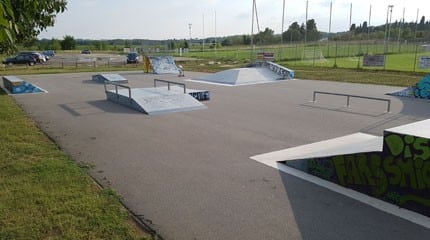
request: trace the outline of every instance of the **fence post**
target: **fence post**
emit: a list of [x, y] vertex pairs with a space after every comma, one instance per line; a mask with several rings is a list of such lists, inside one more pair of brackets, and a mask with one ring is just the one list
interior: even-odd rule
[[336, 41], [335, 50], [335, 55], [334, 62], [335, 60], [334, 65], [334, 66], [332, 67], [337, 68], [337, 56], [338, 48], [338, 44]]
[[416, 72], [417, 59], [418, 51], [418, 43], [416, 43], [415, 54], [414, 62], [414, 66], [413, 71]]
[[313, 51], [314, 49], [313, 54], [313, 67], [315, 67], [315, 63], [316, 51], [316, 47], [314, 44], [314, 48]]

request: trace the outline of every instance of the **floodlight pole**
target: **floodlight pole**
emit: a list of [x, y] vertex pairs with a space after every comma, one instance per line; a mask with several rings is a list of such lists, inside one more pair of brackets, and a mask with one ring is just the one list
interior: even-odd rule
[[349, 21], [350, 19], [349, 24], [349, 30], [351, 30], [352, 20], [352, 2], [350, 5], [350, 17]]
[[405, 6], [403, 9], [403, 13], [402, 20], [399, 24], [398, 40], [399, 50], [400, 53], [400, 45], [401, 47], [400, 41], [401, 31], [404, 24], [405, 10]]
[[202, 14], [203, 20], [203, 27], [202, 32], [203, 30], [202, 35], [203, 33], [202, 40], [202, 50], [204, 53], [205, 47], [205, 30], [204, 26], [205, 24], [204, 14]]
[[285, 8], [285, 0], [283, 0], [283, 6], [282, 17], [281, 32], [281, 43], [280, 56], [279, 60], [282, 61], [282, 54], [283, 40], [284, 24]]
[[331, 33], [332, 17], [332, 0], [330, 3], [330, 8], [329, 23], [329, 29], [327, 41], [327, 53], [328, 51], [327, 55], [329, 58], [330, 54], [330, 45], [329, 41]]
[[387, 37], [388, 45], [390, 41], [391, 25], [392, 15], [392, 11], [394, 6], [392, 5], [390, 5], [390, 15], [388, 29], [388, 39]]
[[253, 45], [254, 45], [253, 41], [253, 37], [254, 23], [255, 7], [255, 0], [253, 0], [252, 7], [252, 20], [251, 35], [251, 43], [252, 53], [253, 51]]
[[306, 13], [305, 17], [306, 15], [305, 20], [305, 33], [304, 40], [305, 46], [306, 48], [307, 38], [307, 29], [308, 13], [308, 0], [306, 2]]
[[[368, 27], [368, 31], [367, 38], [368, 42], [370, 39], [370, 35], [371, 23], [371, 20], [372, 6], [370, 3], [369, 12], [368, 25], [367, 25]], [[367, 44], [367, 54], [369, 54], [369, 42]]]
[[189, 29], [189, 38], [191, 42], [192, 39], [191, 34], [192, 24], [193, 23], [189, 23], [188, 25]]
[[[388, 28], [388, 24], [390, 9], [392, 13], [392, 11], [393, 5], [388, 5], [387, 10], [386, 23], [384, 37], [384, 53], [387, 53], [387, 38]], [[390, 21], [391, 23], [391, 20]]]

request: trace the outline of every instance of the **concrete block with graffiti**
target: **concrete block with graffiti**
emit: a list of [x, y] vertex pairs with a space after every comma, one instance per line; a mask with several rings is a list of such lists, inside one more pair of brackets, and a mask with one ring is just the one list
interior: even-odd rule
[[430, 120], [423, 121], [390, 129], [384, 131], [383, 144], [382, 151], [366, 152], [357, 153], [295, 160], [290, 160], [283, 162], [287, 165], [301, 170], [324, 179], [369, 195], [430, 217]]

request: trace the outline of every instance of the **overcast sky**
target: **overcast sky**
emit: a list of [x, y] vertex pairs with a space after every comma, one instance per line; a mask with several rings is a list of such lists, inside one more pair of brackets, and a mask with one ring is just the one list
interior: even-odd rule
[[[91, 39], [113, 39], [117, 38], [126, 39], [134, 38], [143, 39], [188, 39], [190, 35], [189, 23], [191, 25], [191, 37], [196, 38], [245, 34], [251, 34], [252, 12], [252, 0], [149, 0], [68, 0], [67, 11], [57, 16], [55, 26], [48, 29], [39, 35], [39, 38], [56, 38], [61, 39], [66, 35], [70, 35], [76, 38]], [[430, 19], [430, 1], [424, 0], [331, 0], [308, 0], [308, 19], [315, 19], [319, 30], [328, 32], [330, 11], [330, 2], [333, 2], [332, 25], [332, 32], [345, 31], [349, 28], [350, 8], [352, 2], [352, 22], [358, 25], [364, 21], [368, 21], [370, 5], [372, 4], [371, 25], [378, 25], [385, 24], [387, 16], [387, 5], [394, 5], [392, 15], [392, 22], [401, 19], [405, 8], [405, 21], [416, 21], [417, 9], [419, 9], [419, 18], [425, 16], [426, 20]], [[281, 33], [282, 27], [282, 8], [283, 0], [256, 0], [259, 23], [261, 30], [268, 27], [274, 30], [276, 34]], [[293, 21], [301, 23], [305, 22], [306, 8], [306, 0], [285, 0], [286, 5], [285, 10], [284, 32]], [[258, 26], [254, 25], [255, 33]]]

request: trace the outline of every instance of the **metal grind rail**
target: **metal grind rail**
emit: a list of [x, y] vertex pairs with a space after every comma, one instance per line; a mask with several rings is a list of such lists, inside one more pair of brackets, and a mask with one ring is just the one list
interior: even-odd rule
[[324, 92], [320, 91], [314, 91], [313, 94], [313, 98], [312, 102], [316, 102], [316, 98], [317, 94], [333, 95], [338, 96], [343, 96], [347, 97], [347, 105], [345, 106], [349, 107], [350, 105], [350, 99], [353, 98], [370, 99], [368, 100], [382, 101], [387, 102], [387, 111], [385, 112], [390, 112], [391, 105], [391, 101], [390, 99], [386, 99], [380, 98], [370, 97], [354, 95], [337, 93]]
[[110, 83], [105, 81], [104, 84], [105, 92], [109, 91], [107, 89], [107, 84], [109, 84], [115, 86], [115, 93], [117, 97], [117, 99], [119, 99], [118, 88], [119, 87], [125, 88], [128, 89], [128, 96], [130, 103], [132, 103], [131, 92], [131, 88], [129, 86], [116, 83]]
[[168, 90], [170, 91], [170, 86], [171, 84], [174, 85], [182, 86], [184, 91], [184, 95], [186, 92], [186, 86], [185, 84], [171, 81], [158, 79], [154, 79], [154, 87], [157, 87], [157, 82], [167, 83]]

